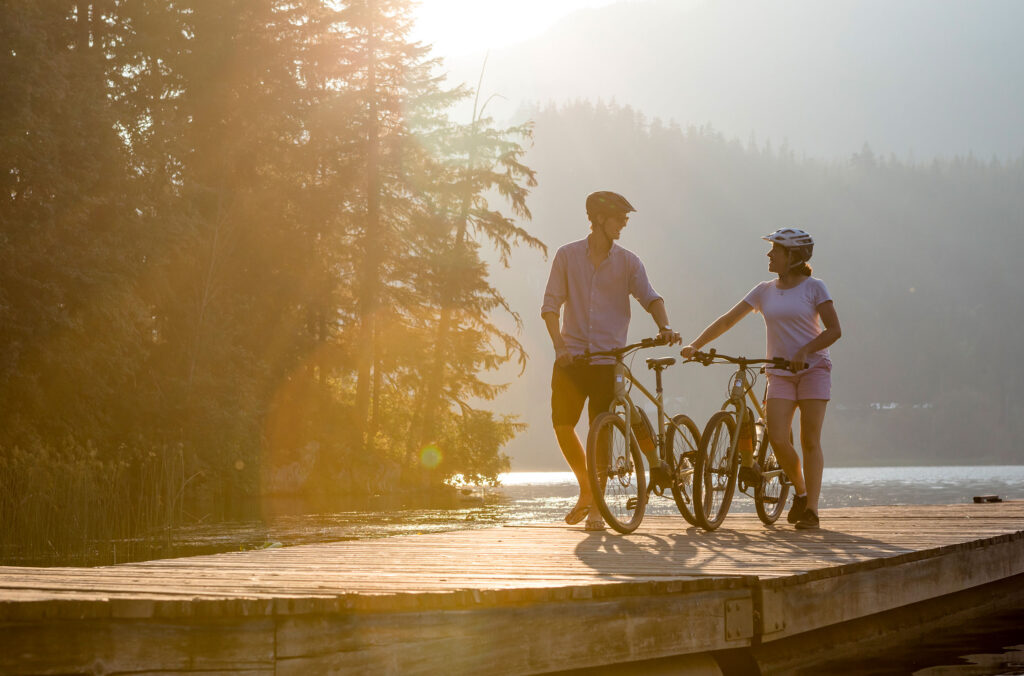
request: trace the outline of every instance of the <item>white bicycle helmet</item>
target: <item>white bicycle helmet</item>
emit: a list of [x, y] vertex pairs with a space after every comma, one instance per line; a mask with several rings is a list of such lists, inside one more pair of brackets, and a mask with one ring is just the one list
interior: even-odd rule
[[813, 253], [814, 240], [810, 234], [803, 230], [791, 228], [783, 228], [761, 238], [765, 240], [778, 244], [798, 254], [798, 259], [789, 266], [790, 269], [796, 268], [810, 260]]
[[761, 238], [788, 248], [813, 246], [814, 242], [810, 234], [800, 229], [783, 228]]

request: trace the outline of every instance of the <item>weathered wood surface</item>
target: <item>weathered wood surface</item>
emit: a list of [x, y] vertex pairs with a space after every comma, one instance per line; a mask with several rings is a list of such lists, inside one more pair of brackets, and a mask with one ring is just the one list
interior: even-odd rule
[[752, 645], [899, 607], [1024, 573], [1024, 502], [973, 505], [848, 508], [823, 512], [821, 531], [796, 531], [786, 523], [767, 529], [752, 515], [730, 515], [720, 530], [708, 534], [690, 527], [679, 517], [646, 518], [639, 532], [626, 536], [558, 524], [405, 536], [165, 560], [88, 569], [0, 567], [0, 672], [220, 670], [259, 673], [283, 673], [378, 670], [388, 673], [472, 672], [528, 673]]

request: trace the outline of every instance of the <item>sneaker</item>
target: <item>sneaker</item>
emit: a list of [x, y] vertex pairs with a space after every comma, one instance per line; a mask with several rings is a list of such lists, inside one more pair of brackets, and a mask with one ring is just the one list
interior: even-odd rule
[[794, 524], [798, 522], [801, 516], [805, 512], [807, 505], [807, 498], [805, 494], [804, 496], [794, 496], [792, 505], [787, 517], [787, 522]]
[[796, 529], [815, 529], [819, 528], [819, 517], [813, 510], [805, 509], [804, 510], [800, 517], [795, 524]]
[[740, 466], [738, 478], [740, 485], [740, 490], [744, 491], [749, 487], [757, 488], [763, 483], [763, 477], [761, 467], [755, 460], [752, 466]]

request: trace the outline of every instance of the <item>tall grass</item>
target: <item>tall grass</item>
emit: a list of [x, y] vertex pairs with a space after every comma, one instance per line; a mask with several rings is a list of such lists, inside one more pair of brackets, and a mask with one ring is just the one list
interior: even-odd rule
[[90, 565], [112, 563], [136, 556], [136, 550], [169, 545], [169, 530], [185, 521], [186, 490], [195, 474], [186, 477], [186, 462], [182, 448], [172, 446], [155, 451], [134, 449], [119, 449], [118, 459], [104, 459], [94, 447], [69, 441], [55, 449], [41, 445], [28, 449], [0, 449], [0, 563], [8, 565]]

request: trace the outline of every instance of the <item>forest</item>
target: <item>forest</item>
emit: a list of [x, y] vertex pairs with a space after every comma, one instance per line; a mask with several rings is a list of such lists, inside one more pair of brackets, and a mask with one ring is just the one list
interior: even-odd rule
[[444, 84], [427, 46], [410, 40], [411, 3], [403, 0], [209, 2], [16, 0], [0, 6], [0, 146], [4, 163], [0, 226], [0, 542], [54, 549], [97, 538], [129, 538], [184, 522], [230, 517], [259, 495], [298, 494], [331, 500], [371, 494], [438, 490], [454, 477], [487, 482], [509, 466], [501, 447], [522, 427], [516, 417], [492, 413], [485, 404], [502, 390], [480, 374], [526, 358], [515, 328], [520, 320], [488, 278], [482, 251], [505, 257], [514, 247], [545, 248], [525, 227], [534, 172], [522, 161], [531, 126], [499, 127], [481, 114], [483, 101], [464, 121], [449, 120], [446, 111], [475, 92]]
[[[863, 147], [858, 153], [835, 161], [808, 157], [785, 144], [760, 138], [728, 138], [711, 125], [687, 126], [652, 118], [625, 104], [584, 101], [535, 106], [520, 113], [535, 122], [535, 143], [525, 159], [537, 172], [538, 184], [531, 197], [535, 233], [552, 248], [587, 235], [583, 198], [593, 188], [621, 190], [637, 208], [619, 243], [642, 257], [655, 287], [665, 298], [672, 323], [688, 342], [760, 281], [769, 278], [763, 235], [783, 226], [811, 231], [817, 242], [811, 266], [831, 291], [843, 328], [843, 338], [832, 347], [833, 395], [823, 437], [827, 466], [1018, 464], [1024, 442], [1024, 365], [1017, 359], [1024, 312], [1024, 153], [1007, 148], [1006, 158], [980, 158], [969, 155], [915, 160]], [[549, 264], [536, 252], [520, 251], [509, 274], [496, 268], [494, 277], [528, 321], [523, 339], [533, 360], [508, 394], [509, 410], [524, 411], [530, 428], [508, 447], [519, 468], [562, 469], [544, 402], [551, 370], [551, 346], [538, 315]], [[674, 408], [703, 422], [723, 403], [727, 373], [688, 364], [666, 373]], [[760, 315], [751, 315], [718, 342], [721, 350], [741, 354], [764, 353], [764, 327]], [[631, 338], [652, 335], [653, 320], [634, 302]]]

